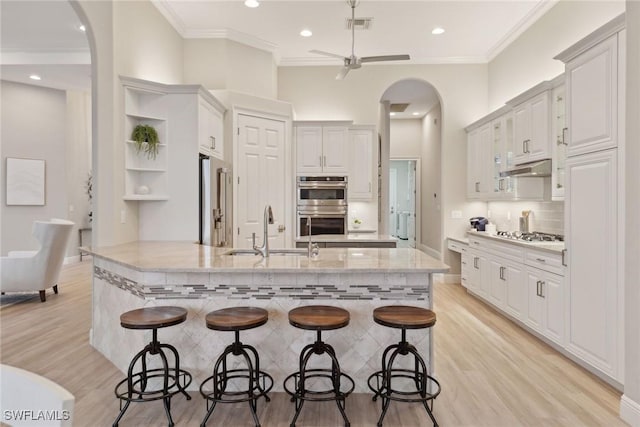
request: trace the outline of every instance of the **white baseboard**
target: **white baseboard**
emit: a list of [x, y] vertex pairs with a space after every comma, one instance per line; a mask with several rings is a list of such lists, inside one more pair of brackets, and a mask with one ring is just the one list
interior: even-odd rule
[[622, 419], [633, 427], [640, 427], [640, 403], [635, 402], [625, 395], [623, 395], [620, 402], [620, 416]]
[[418, 249], [427, 254], [439, 260], [441, 259], [441, 253], [425, 245], [421, 244], [417, 244], [417, 249]]
[[449, 284], [457, 284], [461, 283], [461, 275], [459, 274], [443, 274], [442, 282]]
[[80, 262], [80, 258], [79, 255], [74, 255], [76, 256], [71, 256], [65, 257], [63, 264], [63, 265]]

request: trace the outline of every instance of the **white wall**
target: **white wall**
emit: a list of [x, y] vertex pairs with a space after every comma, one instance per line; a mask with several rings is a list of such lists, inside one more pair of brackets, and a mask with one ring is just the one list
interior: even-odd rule
[[[640, 2], [629, 0], [627, 4], [627, 37], [626, 138], [626, 193], [625, 198], [626, 208], [626, 218], [625, 229], [627, 236], [640, 236], [640, 224], [637, 219], [640, 206], [640, 188], [637, 184], [640, 180], [640, 110], [640, 32]], [[640, 276], [640, 241], [636, 238], [626, 238], [625, 258], [625, 364], [624, 393], [621, 408], [621, 416], [633, 427], [640, 427], [640, 327], [640, 310], [640, 284], [638, 280]]]
[[624, 0], [612, 0], [610, 1], [560, 1], [538, 21], [489, 63], [489, 100], [487, 113], [501, 107], [507, 101], [544, 80], [549, 80], [564, 72], [564, 66], [561, 61], [554, 60], [553, 57], [616, 16], [624, 12]]
[[277, 68], [271, 53], [232, 41], [223, 39], [185, 39], [184, 44], [184, 77], [186, 83], [195, 83], [200, 84], [211, 90], [218, 90], [225, 89], [268, 98], [276, 98], [277, 92]]
[[422, 128], [422, 119], [399, 119], [395, 120], [390, 120], [390, 158], [420, 158], [421, 154]]
[[[437, 253], [442, 251], [441, 245], [443, 240], [442, 219], [442, 195], [441, 191], [442, 163], [441, 125], [442, 121], [440, 104], [428, 111], [422, 121], [421, 166], [421, 243]], [[457, 165], [458, 171], [462, 165], [466, 165], [465, 161]]]
[[[36, 239], [31, 236], [33, 221], [67, 217], [68, 194], [67, 189], [65, 151], [66, 97], [64, 91], [17, 83], [1, 81], [1, 104], [2, 114], [1, 137], [2, 164], [0, 168], [2, 199], [0, 207], [1, 219], [1, 250], [3, 255], [12, 250], [34, 250], [39, 247]], [[45, 206], [6, 206], [6, 161], [7, 157], [45, 160]]]
[[[93, 113], [93, 167], [95, 184], [93, 243], [105, 246], [138, 239], [137, 202], [123, 202], [124, 189], [123, 94], [117, 75], [123, 75], [166, 83], [183, 83], [183, 62], [182, 39], [154, 6], [149, 2], [128, 1], [110, 2], [83, 0], [69, 2], [82, 20], [88, 24], [88, 37], [92, 52], [92, 72], [93, 76], [92, 99], [96, 106]], [[121, 211], [125, 212], [125, 224], [120, 224]]]
[[[278, 98], [294, 104], [297, 120], [353, 120], [357, 124], [378, 123], [381, 96], [387, 88], [397, 81], [408, 78], [421, 79], [431, 84], [441, 96], [442, 120], [442, 187], [441, 212], [444, 230], [443, 235], [463, 236], [475, 205], [466, 203], [466, 175], [464, 166], [466, 162], [466, 135], [463, 128], [477, 118], [486, 113], [487, 103], [487, 65], [365, 65], [362, 69], [352, 72], [346, 79], [339, 81], [335, 79], [336, 67], [323, 66], [313, 67], [280, 67], [278, 78]], [[450, 210], [462, 210], [462, 219], [450, 219]]]

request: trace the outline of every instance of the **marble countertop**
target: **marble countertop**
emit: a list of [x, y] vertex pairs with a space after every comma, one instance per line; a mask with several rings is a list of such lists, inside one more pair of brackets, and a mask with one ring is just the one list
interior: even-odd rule
[[[359, 233], [350, 230], [349, 233], [345, 235], [344, 234], [338, 235], [334, 234], [314, 235], [311, 237], [312, 242], [357, 242], [361, 243], [370, 242], [397, 242], [398, 239], [390, 235], [377, 234], [365, 232]], [[307, 242], [309, 237], [304, 237], [296, 238], [296, 242]]]
[[274, 273], [280, 272], [339, 273], [347, 272], [396, 273], [440, 273], [448, 271], [449, 267], [440, 261], [420, 251], [410, 248], [321, 248], [318, 259], [310, 259], [305, 255], [273, 255], [265, 259], [258, 255], [246, 255], [234, 256], [224, 255], [232, 248], [218, 248], [186, 242], [137, 241], [109, 247], [83, 248], [83, 250], [98, 259], [102, 258], [140, 271], [159, 272], [250, 272], [267, 270]]
[[468, 236], [477, 236], [489, 239], [490, 240], [498, 242], [516, 245], [532, 249], [538, 249], [550, 252], [561, 253], [565, 248], [565, 242], [551, 242], [547, 241], [543, 242], [531, 242], [506, 238], [488, 234], [487, 232], [469, 231], [467, 233]]

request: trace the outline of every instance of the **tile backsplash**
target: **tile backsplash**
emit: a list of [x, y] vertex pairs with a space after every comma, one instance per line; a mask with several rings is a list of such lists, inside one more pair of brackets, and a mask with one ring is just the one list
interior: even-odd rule
[[530, 210], [531, 212], [529, 219], [529, 230], [564, 235], [564, 202], [488, 202], [488, 215], [491, 223], [495, 223], [498, 231], [515, 231], [519, 230], [519, 218], [524, 210]]

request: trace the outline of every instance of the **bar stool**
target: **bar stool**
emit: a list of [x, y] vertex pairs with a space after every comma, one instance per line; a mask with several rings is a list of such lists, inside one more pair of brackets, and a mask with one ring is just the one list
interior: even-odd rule
[[[295, 327], [307, 330], [316, 330], [317, 338], [315, 342], [304, 347], [299, 356], [299, 371], [288, 376], [284, 382], [285, 391], [292, 396], [291, 401], [295, 403], [296, 412], [290, 426], [294, 427], [305, 401], [326, 401], [335, 400], [342, 416], [346, 427], [351, 426], [345, 411], [345, 399], [353, 390], [355, 385], [353, 379], [345, 373], [341, 372], [334, 348], [330, 345], [322, 341], [321, 332], [325, 330], [333, 330], [343, 328], [349, 324], [350, 316], [349, 312], [341, 308], [319, 305], [294, 308], [288, 314], [290, 324]], [[331, 358], [331, 369], [307, 369], [307, 364], [312, 354], [321, 355], [326, 353]], [[326, 378], [331, 380], [331, 388], [323, 390], [308, 390], [306, 381], [313, 378]], [[294, 378], [295, 390], [291, 391], [287, 385]], [[347, 380], [345, 390], [341, 389], [343, 379]]]
[[[173, 346], [159, 342], [157, 338], [157, 329], [176, 325], [185, 321], [187, 316], [187, 310], [181, 307], [169, 306], [159, 306], [157, 307], [147, 307], [126, 312], [120, 316], [121, 326], [128, 329], [152, 329], [152, 341], [136, 354], [130, 364], [128, 370], [127, 377], [116, 385], [115, 390], [116, 397], [120, 400], [120, 412], [113, 424], [116, 427], [129, 406], [131, 402], [145, 402], [163, 399], [165, 412], [170, 426], [174, 425], [170, 411], [171, 397], [179, 392], [183, 394], [187, 400], [192, 399], [185, 390], [191, 382], [192, 378], [190, 373], [180, 368], [180, 360], [177, 350]], [[147, 355], [152, 356], [159, 355], [162, 368], [149, 369], [147, 365]], [[168, 349], [173, 354], [174, 360], [174, 366], [169, 365], [164, 349]], [[154, 387], [151, 383], [161, 382], [162, 386]], [[134, 372], [139, 361], [141, 365], [139, 371]], [[122, 401], [126, 402], [123, 408]]]
[[[439, 426], [432, 412], [433, 402], [441, 390], [439, 382], [429, 375], [424, 361], [415, 347], [406, 341], [406, 329], [420, 329], [432, 327], [436, 321], [436, 316], [434, 312], [423, 308], [407, 306], [383, 306], [375, 309], [373, 313], [374, 321], [381, 325], [401, 330], [401, 340], [398, 344], [390, 345], [384, 350], [382, 358], [382, 370], [376, 372], [369, 377], [368, 382], [369, 388], [374, 392], [373, 401], [381, 396], [382, 410], [377, 426], [381, 427], [391, 400], [406, 402], [418, 402], [422, 403], [433, 423], [434, 427]], [[404, 356], [410, 354], [414, 356], [415, 370], [392, 368], [398, 354]], [[392, 383], [393, 378], [402, 378], [412, 380], [416, 387], [416, 391], [399, 390]], [[431, 408], [427, 404], [431, 400]], [[375, 381], [375, 386], [371, 383]]]
[[[200, 426], [204, 427], [214, 410], [217, 403], [229, 403], [248, 402], [255, 422], [256, 427], [261, 426], [256, 412], [258, 398], [263, 396], [267, 402], [270, 400], [267, 394], [273, 386], [273, 380], [270, 375], [260, 370], [259, 357], [255, 348], [240, 342], [240, 331], [254, 328], [264, 325], [268, 320], [268, 312], [262, 308], [250, 307], [234, 307], [214, 311], [207, 314], [206, 319], [206, 324], [209, 329], [220, 331], [234, 331], [236, 340], [226, 348], [216, 361], [212, 375], [204, 380], [200, 387], [200, 392], [207, 401], [207, 413]], [[244, 357], [247, 367], [243, 369], [227, 369], [227, 358], [230, 354]], [[241, 378], [248, 379], [247, 389], [234, 391], [227, 390], [230, 381]], [[208, 383], [212, 383], [213, 391], [209, 392], [203, 390]]]

